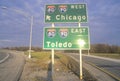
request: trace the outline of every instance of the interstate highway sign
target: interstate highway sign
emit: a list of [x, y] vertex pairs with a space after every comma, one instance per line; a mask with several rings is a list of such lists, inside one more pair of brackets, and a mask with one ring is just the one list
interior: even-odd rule
[[87, 22], [87, 15], [86, 8], [86, 4], [52, 4], [50, 5], [46, 5], [45, 10], [45, 21], [46, 23], [50, 23], [63, 22], [61, 23], [68, 22], [78, 22], [76, 23], [81, 22], [79, 23]]
[[76, 27], [78, 28], [72, 27], [67, 28], [65, 27], [58, 27], [60, 28], [56, 27], [58, 28], [44, 28], [44, 35], [43, 48], [46, 49], [53, 49], [62, 50], [66, 50], [73, 49], [71, 50], [86, 49], [90, 49], [90, 44], [89, 35], [89, 31], [88, 27]]

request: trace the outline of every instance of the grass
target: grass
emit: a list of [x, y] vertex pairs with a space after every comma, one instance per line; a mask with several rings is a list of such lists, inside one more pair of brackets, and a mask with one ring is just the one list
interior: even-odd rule
[[[42, 51], [44, 52], [32, 52], [31, 54], [32, 58], [40, 59], [44, 59], [49, 58], [50, 54], [50, 52], [46, 52]], [[28, 52], [25, 52], [26, 55], [28, 55]]]
[[[32, 59], [33, 60], [26, 60], [31, 63], [32, 63], [31, 66], [31, 68], [37, 67], [42, 69], [43, 70], [47, 70], [52, 68], [48, 66], [51, 66], [49, 65], [51, 62], [51, 52], [41, 51], [43, 52], [33, 52], [31, 53]], [[62, 71], [63, 69], [64, 71], [68, 70], [66, 66], [68, 63], [67, 57], [64, 55], [58, 52], [56, 52], [54, 56], [55, 60], [54, 58], [55, 62], [54, 66], [55, 64], [55, 69], [58, 69]], [[26, 52], [25, 53], [28, 57], [28, 52]], [[64, 65], [61, 63], [64, 62]]]
[[103, 57], [111, 58], [116, 59], [120, 59], [120, 54], [110, 53], [91, 53], [91, 55], [93, 55]]
[[[45, 70], [51, 70], [51, 65], [50, 67], [51, 59], [51, 52], [41, 51], [43, 52], [32, 52], [31, 55], [32, 56], [31, 61], [29, 58], [27, 61], [27, 66], [25, 70], [26, 72], [27, 70], [29, 71], [25, 74], [29, 77], [28, 78], [32, 75], [31, 74], [34, 74], [36, 71], [38, 74], [36, 75], [39, 75], [39, 72], [41, 72], [42, 69], [42, 71]], [[54, 61], [55, 59], [54, 70], [58, 71], [56, 70], [58, 70], [62, 72], [68, 72], [72, 71], [73, 72], [79, 77], [79, 69], [78, 71], [79, 67], [79, 63], [77, 62], [73, 59], [65, 55], [60, 52], [55, 52], [55, 56], [53, 57], [55, 57]], [[83, 69], [84, 77], [83, 75], [84, 80], [89, 81], [96, 81], [89, 73], [87, 70]], [[34, 76], [31, 77], [34, 79], [38, 79], [34, 77], [36, 77], [37, 76], [32, 77]], [[26, 52], [25, 53], [28, 57], [28, 52]], [[36, 80], [34, 81], [38, 81], [40, 80]], [[41, 79], [40, 81], [42, 81]]]

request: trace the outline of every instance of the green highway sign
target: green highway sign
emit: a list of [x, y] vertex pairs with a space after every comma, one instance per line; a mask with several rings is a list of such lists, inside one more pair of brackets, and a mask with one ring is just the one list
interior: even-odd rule
[[43, 48], [46, 49], [50, 49], [65, 50], [70, 50], [68, 49], [76, 50], [83, 49], [85, 50], [90, 49], [90, 44], [89, 35], [89, 31], [88, 27], [75, 27], [77, 28], [73, 27], [67, 27], [69, 28], [65, 27], [58, 27], [54, 28], [50, 27], [52, 28], [48, 27], [50, 28], [44, 28], [44, 33]]
[[63, 22], [63, 23], [66, 22], [77, 22], [78, 24], [78, 22], [82, 23], [87, 22], [87, 17], [86, 4], [49, 4], [51, 5], [46, 5], [45, 8], [45, 21], [46, 23], [50, 23]]

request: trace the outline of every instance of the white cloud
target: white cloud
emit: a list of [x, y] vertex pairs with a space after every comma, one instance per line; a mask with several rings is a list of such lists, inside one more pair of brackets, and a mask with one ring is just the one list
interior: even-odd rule
[[0, 43], [5, 42], [12, 42], [12, 40], [4, 39], [2, 40], [0, 40]]

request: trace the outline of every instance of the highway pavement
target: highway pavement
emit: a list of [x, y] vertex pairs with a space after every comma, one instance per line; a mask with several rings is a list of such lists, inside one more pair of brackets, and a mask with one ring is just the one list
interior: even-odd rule
[[[120, 80], [120, 60], [115, 60], [115, 59], [108, 59], [109, 58], [97, 57], [97, 56], [92, 56], [90, 55], [88, 56], [88, 55], [84, 55], [82, 56], [83, 57], [83, 61], [92, 64], [100, 68], [104, 69], [106, 71], [113, 76], [116, 77], [117, 79]], [[75, 59], [79, 60], [79, 54], [69, 54], [71, 56], [74, 57]], [[68, 54], [67, 54], [68, 55]]]
[[[25, 64], [25, 62], [23, 54], [20, 52], [16, 52], [8, 51], [10, 52], [6, 52], [4, 53], [9, 53], [10, 57], [9, 55], [9, 59], [8, 57], [4, 62], [0, 63], [0, 81], [18, 81], [22, 72], [24, 64]], [[0, 55], [2, 55], [1, 53]]]
[[84, 61], [90, 62], [101, 68], [102, 68], [108, 71], [112, 74], [119, 78], [120, 78], [120, 60], [116, 61], [118, 60], [110, 59], [101, 58], [94, 56], [96, 57], [92, 56], [83, 56], [83, 60], [86, 60]]
[[8, 54], [4, 54], [0, 53], [0, 60], [4, 59], [7, 55]]
[[3, 60], [8, 54], [2, 51], [0, 51], [0, 60]]

